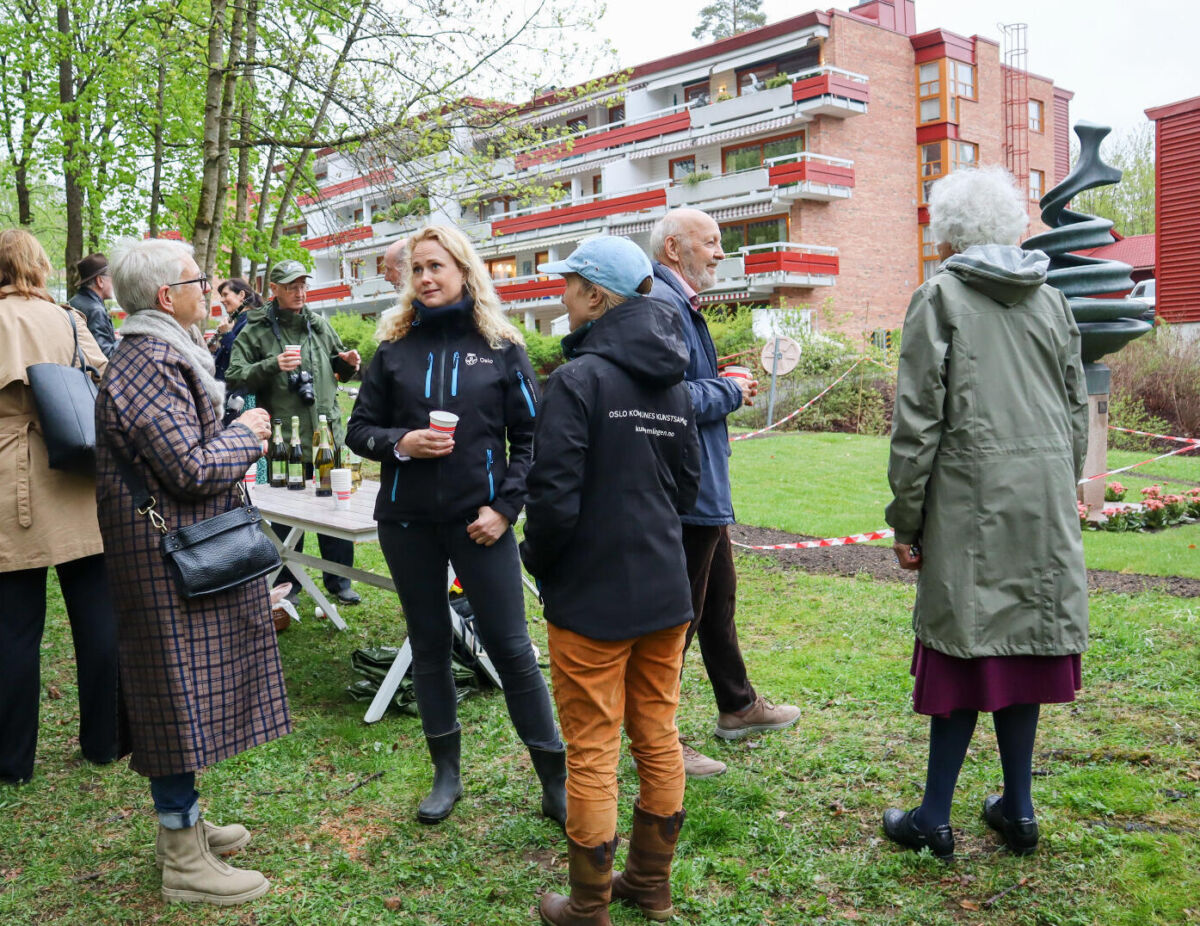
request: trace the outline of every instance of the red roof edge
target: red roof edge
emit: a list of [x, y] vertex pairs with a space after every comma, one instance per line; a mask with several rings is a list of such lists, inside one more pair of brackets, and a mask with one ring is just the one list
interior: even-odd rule
[[1153, 121], [1168, 117], [1176, 116], [1185, 113], [1200, 110], [1200, 95], [1189, 99], [1157, 107], [1148, 108], [1144, 111], [1147, 118]]

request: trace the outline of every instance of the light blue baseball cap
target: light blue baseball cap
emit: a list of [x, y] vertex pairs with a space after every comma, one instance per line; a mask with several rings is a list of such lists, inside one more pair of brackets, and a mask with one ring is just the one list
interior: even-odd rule
[[538, 265], [538, 272], [557, 274], [576, 273], [593, 283], [611, 291], [624, 298], [631, 299], [638, 295], [639, 288], [653, 272], [650, 260], [640, 247], [628, 238], [616, 236], [597, 236], [582, 242], [571, 255], [564, 260]]

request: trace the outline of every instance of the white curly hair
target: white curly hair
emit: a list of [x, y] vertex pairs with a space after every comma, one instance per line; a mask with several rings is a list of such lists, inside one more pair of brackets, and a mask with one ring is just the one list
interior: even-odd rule
[[1012, 175], [1001, 166], [958, 170], [932, 184], [929, 200], [930, 225], [935, 241], [949, 245], [957, 254], [972, 246], [992, 244], [1016, 245], [1029, 222], [1023, 197], [1016, 187]]

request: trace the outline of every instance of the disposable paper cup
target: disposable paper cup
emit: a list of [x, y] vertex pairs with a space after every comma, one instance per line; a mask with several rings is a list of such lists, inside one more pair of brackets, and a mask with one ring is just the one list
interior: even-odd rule
[[293, 354], [297, 357], [300, 357], [301, 353], [301, 344], [289, 344], [284, 347], [286, 353]]
[[250, 467], [245, 474], [244, 478], [244, 482], [247, 486], [256, 484], [257, 479], [257, 463]]
[[753, 378], [750, 369], [744, 366], [732, 365], [722, 369], [719, 375], [724, 378], [732, 378], [750, 380]]
[[447, 434], [453, 437], [459, 417], [456, 414], [443, 411], [431, 411], [429, 418], [430, 429], [440, 433]]
[[339, 510], [349, 509], [352, 486], [352, 475], [350, 469], [339, 468], [331, 470], [330, 479], [334, 502], [334, 509]]

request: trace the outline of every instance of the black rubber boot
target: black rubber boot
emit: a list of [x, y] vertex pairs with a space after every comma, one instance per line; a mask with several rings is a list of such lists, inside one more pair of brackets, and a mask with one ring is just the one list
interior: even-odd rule
[[541, 807], [542, 814], [547, 817], [556, 821], [560, 826], [565, 828], [566, 816], [566, 750], [552, 751], [529, 747], [532, 763], [543, 788]]
[[461, 727], [457, 726], [451, 733], [426, 738], [434, 768], [434, 780], [430, 793], [419, 804], [417, 815], [418, 821], [425, 824], [435, 824], [449, 816], [463, 792], [460, 775]]

